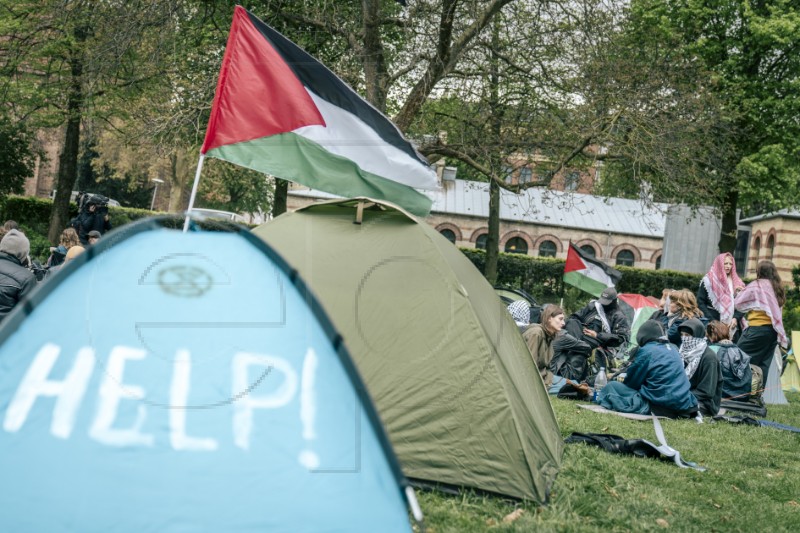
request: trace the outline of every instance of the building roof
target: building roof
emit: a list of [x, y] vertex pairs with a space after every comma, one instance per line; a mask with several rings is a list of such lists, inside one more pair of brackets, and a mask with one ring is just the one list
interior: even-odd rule
[[[638, 200], [611, 198], [575, 193], [568, 193], [538, 188], [530, 188], [517, 195], [501, 188], [500, 218], [505, 221], [583, 229], [601, 232], [663, 238], [668, 204], [655, 204], [647, 208]], [[445, 183], [446, 187], [430, 194], [434, 200], [432, 212], [473, 216], [488, 219], [489, 205], [489, 183], [456, 180]]]
[[[582, 229], [606, 233], [623, 234], [657, 238], [663, 238], [668, 204], [656, 203], [651, 206], [645, 206], [638, 200], [603, 197], [577, 193], [568, 193], [538, 188], [531, 188], [517, 194], [501, 189], [500, 219], [504, 221]], [[489, 183], [460, 180], [445, 181], [445, 186], [437, 191], [422, 191], [433, 199], [432, 213], [488, 218], [489, 206]], [[313, 198], [332, 199], [338, 196], [316, 190], [290, 189], [288, 194]]]
[[746, 218], [739, 221], [740, 224], [750, 224], [754, 222], [776, 218], [785, 218], [800, 219], [800, 210], [783, 209], [778, 211]]

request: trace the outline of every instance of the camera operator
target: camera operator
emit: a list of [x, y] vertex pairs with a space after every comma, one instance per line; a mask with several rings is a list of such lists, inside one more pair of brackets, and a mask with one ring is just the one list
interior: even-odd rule
[[75, 229], [78, 234], [80, 243], [85, 246], [89, 244], [88, 239], [88, 234], [94, 230], [102, 234], [111, 229], [108, 212], [108, 199], [99, 195], [91, 195], [84, 201], [82, 197], [81, 208], [79, 215], [72, 220], [70, 225]]
[[6, 233], [0, 242], [0, 321], [4, 318], [24, 296], [30, 292], [36, 284], [36, 276], [27, 268], [30, 245], [26, 236], [20, 230], [12, 229]]

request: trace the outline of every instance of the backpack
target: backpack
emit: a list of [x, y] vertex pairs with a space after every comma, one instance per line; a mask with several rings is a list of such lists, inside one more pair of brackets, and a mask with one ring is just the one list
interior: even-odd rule
[[588, 362], [586, 357], [580, 354], [566, 353], [562, 353], [557, 356], [551, 361], [550, 368], [551, 372], [556, 375], [561, 376], [572, 381], [579, 382], [585, 380], [588, 374], [589, 367]]

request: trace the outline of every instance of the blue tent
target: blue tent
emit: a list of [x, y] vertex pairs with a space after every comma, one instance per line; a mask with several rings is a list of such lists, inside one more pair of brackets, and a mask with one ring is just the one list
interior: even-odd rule
[[411, 531], [404, 496], [419, 517], [418, 510], [366, 390], [338, 334], [300, 278], [271, 248], [248, 232], [182, 232], [164, 227], [169, 224], [152, 218], [114, 231], [34, 292], [4, 322], [0, 332], [0, 403], [3, 425], [0, 435], [0, 531], [195, 531]]

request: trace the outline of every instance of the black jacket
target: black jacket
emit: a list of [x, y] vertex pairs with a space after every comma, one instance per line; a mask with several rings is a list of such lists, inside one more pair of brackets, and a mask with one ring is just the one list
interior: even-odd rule
[[10, 313], [16, 304], [35, 287], [36, 279], [34, 275], [30, 270], [23, 266], [17, 258], [5, 253], [0, 252], [0, 320]]
[[92, 231], [97, 231], [103, 234], [112, 228], [110, 222], [105, 220], [105, 214], [98, 211], [91, 213], [87, 210], [85, 210], [72, 220], [70, 225], [75, 229], [78, 234], [80, 242], [84, 246], [88, 244], [88, 233]]
[[701, 413], [707, 416], [716, 416], [719, 412], [722, 393], [722, 387], [723, 381], [720, 361], [716, 353], [710, 348], [706, 348], [694, 373], [690, 380], [691, 392], [697, 399]]
[[[713, 306], [707, 290], [704, 283], [701, 281], [700, 285], [696, 294], [696, 296], [698, 307], [703, 314], [703, 316], [707, 321], [720, 320], [720, 312], [715, 308]], [[733, 319], [734, 318], [738, 320], [745, 315], [738, 311], [734, 311]]]
[[593, 300], [582, 309], [571, 315], [570, 320], [575, 320], [588, 329], [598, 332], [596, 338], [584, 335], [578, 338], [590, 345], [593, 350], [598, 347], [609, 348], [615, 348], [626, 345], [630, 338], [630, 324], [620, 309], [618, 304], [614, 304], [609, 310], [604, 308], [611, 332], [603, 332], [602, 323], [595, 306], [595, 301]]

